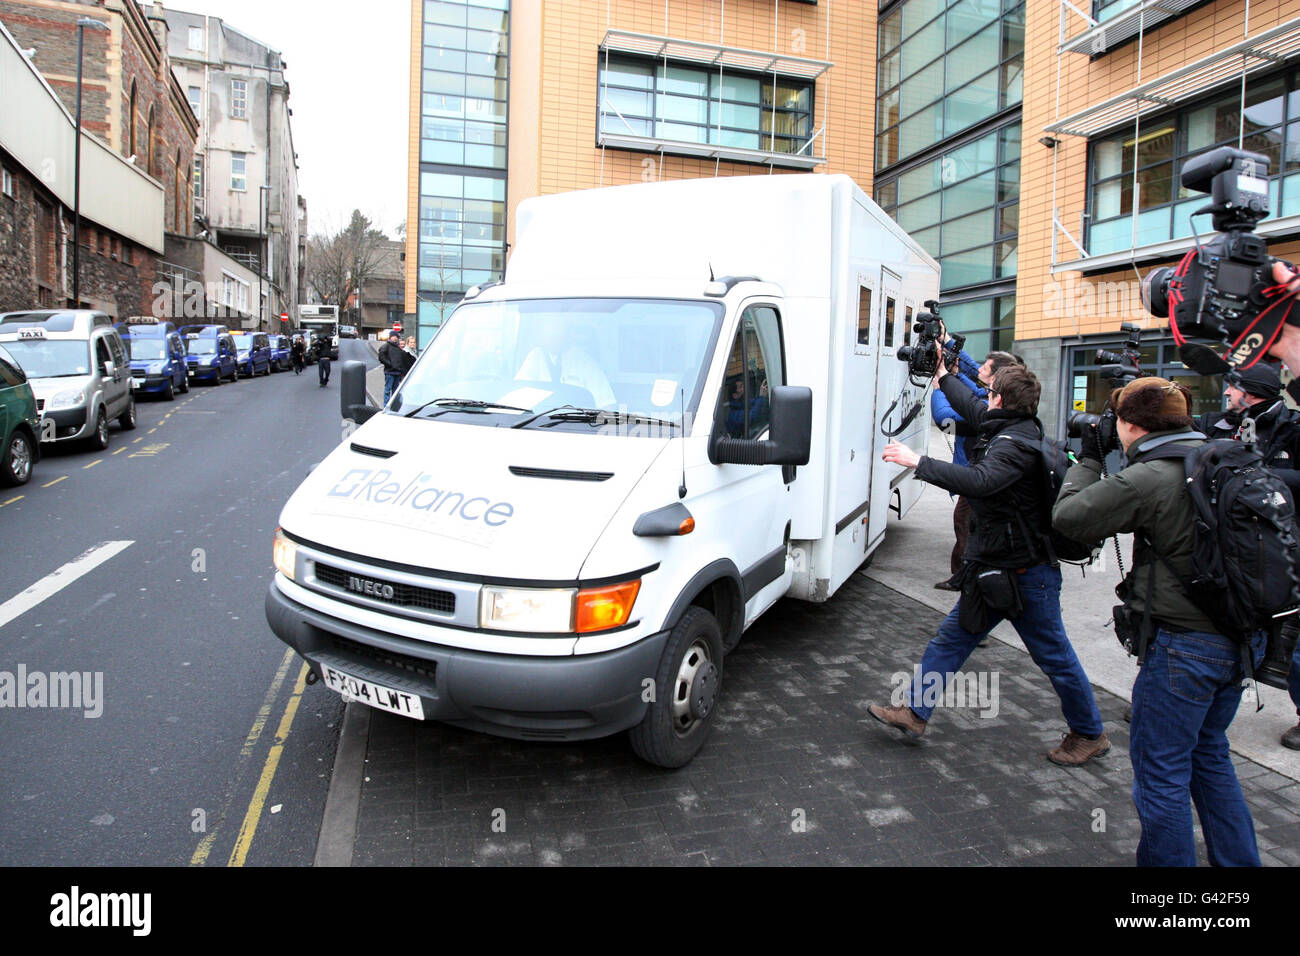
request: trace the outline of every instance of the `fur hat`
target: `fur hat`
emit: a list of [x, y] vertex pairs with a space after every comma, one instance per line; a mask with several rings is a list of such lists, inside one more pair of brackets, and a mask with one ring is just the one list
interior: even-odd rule
[[1111, 403], [1118, 417], [1128, 423], [1150, 432], [1159, 432], [1194, 428], [1191, 416], [1191, 394], [1189, 388], [1158, 377], [1144, 377], [1136, 380], [1121, 389], [1116, 389], [1112, 394]]

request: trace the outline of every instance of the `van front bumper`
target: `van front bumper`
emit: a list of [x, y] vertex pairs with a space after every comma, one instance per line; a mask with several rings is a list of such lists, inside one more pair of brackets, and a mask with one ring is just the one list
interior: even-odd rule
[[356, 625], [306, 607], [286, 597], [272, 581], [264, 606], [272, 632], [306, 659], [318, 676], [323, 664], [391, 688], [419, 695], [425, 718], [505, 737], [520, 739], [582, 740], [612, 735], [638, 724], [645, 715], [644, 680], [654, 678], [669, 631], [653, 634], [629, 646], [601, 654], [558, 657], [536, 657], [473, 651], [430, 644]]

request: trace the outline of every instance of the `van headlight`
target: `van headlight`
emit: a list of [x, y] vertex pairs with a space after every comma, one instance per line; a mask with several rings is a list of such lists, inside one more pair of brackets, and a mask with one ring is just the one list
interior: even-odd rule
[[58, 409], [75, 408], [85, 404], [86, 396], [84, 390], [73, 389], [60, 392], [53, 396], [47, 404], [47, 409]]
[[292, 581], [295, 580], [297, 544], [288, 538], [281, 529], [277, 528], [274, 539], [273, 548], [273, 559], [276, 569]]
[[613, 585], [583, 589], [533, 589], [505, 588], [486, 586], [482, 589], [480, 607], [480, 627], [490, 629], [543, 633], [590, 633], [619, 627], [628, 623], [640, 586], [640, 579]]

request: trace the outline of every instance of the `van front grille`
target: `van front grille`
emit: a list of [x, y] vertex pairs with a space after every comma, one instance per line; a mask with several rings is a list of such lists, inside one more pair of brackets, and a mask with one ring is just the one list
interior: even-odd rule
[[316, 561], [315, 566], [315, 578], [323, 583], [357, 596], [400, 607], [412, 608], [453, 615], [456, 607], [456, 596], [453, 592], [420, 587], [387, 580], [370, 575], [352, 572]]

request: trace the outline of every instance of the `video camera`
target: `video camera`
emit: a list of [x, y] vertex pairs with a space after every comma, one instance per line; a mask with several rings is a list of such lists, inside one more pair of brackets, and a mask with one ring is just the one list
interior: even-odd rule
[[1275, 258], [1268, 254], [1264, 239], [1254, 234], [1257, 223], [1269, 214], [1268, 160], [1265, 156], [1224, 146], [1186, 162], [1180, 175], [1183, 188], [1211, 195], [1212, 203], [1193, 214], [1210, 213], [1217, 234], [1208, 242], [1189, 251], [1176, 268], [1156, 268], [1142, 280], [1141, 294], [1144, 307], [1156, 318], [1169, 318], [1171, 332], [1180, 347], [1188, 337], [1219, 339], [1230, 346], [1229, 364], [1253, 363], [1276, 336], [1288, 312], [1278, 311], [1275, 321], [1261, 326], [1259, 319], [1285, 300], [1272, 277]]
[[[1141, 329], [1134, 324], [1126, 323], [1120, 327], [1128, 336], [1121, 351], [1097, 350], [1093, 371], [1110, 382], [1113, 389], [1121, 388], [1143, 376], [1141, 361]], [[1085, 428], [1096, 427], [1100, 447], [1103, 455], [1119, 449], [1116, 412], [1108, 405], [1101, 415], [1082, 412], [1072, 413], [1067, 420], [1068, 435], [1075, 438], [1083, 437]]]
[[[937, 372], [941, 337], [945, 332], [939, 313], [938, 303], [934, 300], [925, 300], [923, 306], [927, 310], [918, 314], [912, 330], [918, 337], [914, 346], [906, 346], [898, 349], [897, 358], [908, 364], [908, 373], [913, 385], [924, 387]], [[945, 367], [956, 371], [959, 356], [966, 340], [964, 335], [950, 333], [948, 343], [942, 347]]]

